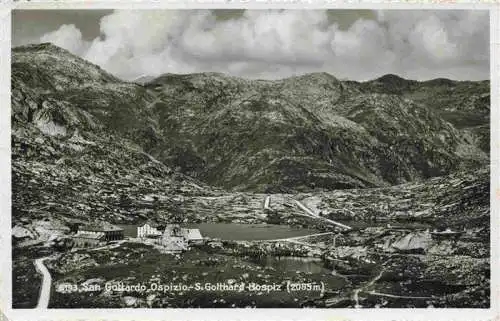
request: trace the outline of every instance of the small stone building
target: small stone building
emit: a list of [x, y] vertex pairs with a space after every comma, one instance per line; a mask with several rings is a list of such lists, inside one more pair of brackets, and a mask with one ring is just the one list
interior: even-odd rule
[[116, 226], [104, 223], [105, 224], [98, 224], [88, 225], [80, 227], [79, 232], [83, 232], [91, 234], [96, 234], [103, 233], [105, 241], [111, 241], [120, 240], [124, 239], [124, 230]]
[[439, 231], [435, 230], [434, 231], [430, 233], [432, 238], [433, 239], [438, 241], [441, 240], [457, 240], [465, 233], [462, 231], [454, 231], [448, 228], [447, 229], [443, 231]]
[[158, 241], [167, 251], [172, 252], [181, 252], [187, 250], [188, 245], [182, 233], [182, 231], [179, 225], [174, 224], [170, 225], [167, 225], [161, 237]]
[[105, 223], [97, 224], [85, 225], [78, 225], [78, 231], [73, 235], [73, 239], [76, 247], [93, 247], [102, 245], [106, 243], [106, 242], [120, 240], [124, 239], [124, 229]]
[[73, 239], [75, 247], [95, 247], [103, 245], [106, 243], [105, 236], [104, 232], [92, 233], [82, 231], [78, 231], [73, 237]]

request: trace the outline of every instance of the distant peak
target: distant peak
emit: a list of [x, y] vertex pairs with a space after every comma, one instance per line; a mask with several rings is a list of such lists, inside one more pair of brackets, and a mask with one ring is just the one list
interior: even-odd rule
[[397, 82], [408, 81], [408, 80], [401, 77], [397, 75], [393, 74], [386, 74], [376, 79], [377, 81], [386, 82]]
[[198, 73], [194, 73], [190, 75], [197, 76], [202, 76], [219, 77], [225, 77], [229, 76], [225, 74], [220, 72], [202, 72]]
[[[40, 68], [54, 73], [58, 73], [67, 75], [72, 74], [78, 75], [82, 79], [99, 79], [106, 82], [121, 82], [121, 80], [104, 70], [99, 66], [52, 43], [40, 43], [36, 44], [30, 44], [17, 47], [12, 49], [12, 61], [13, 65], [17, 63], [26, 63], [30, 65], [34, 68]], [[58, 62], [53, 64], [47, 64], [46, 57], [47, 55], [51, 57], [52, 61]], [[60, 86], [70, 85], [61, 83]], [[21, 64], [18, 68], [24, 68]]]
[[290, 77], [284, 79], [317, 79], [317, 80], [321, 79], [331, 81], [337, 81], [338, 79], [334, 76], [326, 72], [311, 72], [313, 73], [308, 73], [300, 75]]
[[423, 82], [429, 85], [434, 85], [432, 86], [440, 85], [451, 86], [456, 84], [456, 82], [447, 78], [438, 78], [429, 80]]
[[305, 76], [309, 76], [307, 75], [311, 76], [324, 77], [335, 77], [333, 76], [327, 72], [310, 72], [312, 73], [307, 73], [303, 75]]
[[45, 43], [33, 44], [29, 44], [20, 46], [13, 48], [14, 51], [19, 52], [45, 51], [62, 52], [69, 54], [71, 54], [69, 51], [56, 45], [52, 43], [47, 42]]

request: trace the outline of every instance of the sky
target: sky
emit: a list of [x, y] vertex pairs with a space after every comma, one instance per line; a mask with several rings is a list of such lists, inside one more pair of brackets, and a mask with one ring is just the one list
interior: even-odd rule
[[408, 79], [423, 80], [438, 78], [447, 78], [459, 80], [478, 80], [489, 79], [489, 12], [484, 10], [255, 10], [14, 10], [12, 20], [12, 46], [31, 43], [50, 42], [98, 65], [122, 79], [131, 80], [144, 76], [157, 76], [164, 73], [218, 72], [247, 78], [276, 79], [313, 72], [327, 72], [340, 79], [364, 81], [391, 73]]

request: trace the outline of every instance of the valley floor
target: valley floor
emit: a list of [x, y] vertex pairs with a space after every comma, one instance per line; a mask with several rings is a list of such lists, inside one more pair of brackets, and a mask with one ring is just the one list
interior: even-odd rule
[[[52, 215], [50, 219], [28, 221], [24, 218], [14, 228], [13, 307], [30, 308], [39, 304], [41, 277], [34, 268], [43, 256], [52, 279], [48, 308], [191, 307], [464, 307], [488, 308], [490, 295], [489, 274], [489, 198], [488, 171], [472, 174], [459, 174], [395, 187], [363, 190], [348, 190], [302, 194], [261, 194], [239, 193], [204, 196], [177, 195], [176, 201], [186, 218], [182, 224], [200, 229], [206, 238], [204, 244], [194, 246], [185, 253], [170, 254], [138, 241], [130, 234], [124, 242], [93, 249], [73, 248], [65, 217]], [[140, 221], [123, 222], [118, 219], [113, 223], [135, 230]], [[433, 231], [446, 228], [455, 231], [455, 237], [447, 237]], [[152, 197], [146, 195], [140, 204], [146, 204]], [[168, 201], [159, 195], [157, 203]], [[169, 222], [158, 215], [157, 222]]]

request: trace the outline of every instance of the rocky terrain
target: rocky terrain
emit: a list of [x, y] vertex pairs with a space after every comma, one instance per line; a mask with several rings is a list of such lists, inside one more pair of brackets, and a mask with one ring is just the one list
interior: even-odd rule
[[[436, 79], [420, 82], [409, 80], [393, 75], [386, 75], [374, 80], [364, 83], [360, 83], [350, 82], [364, 92], [387, 93], [396, 94], [400, 96], [408, 98], [420, 104], [426, 105], [444, 119], [450, 122], [466, 136], [470, 140], [476, 140], [476, 143], [484, 152], [489, 154], [489, 134], [490, 102], [489, 81], [452, 81], [448, 79]], [[473, 133], [470, 137], [468, 133]]]
[[[181, 75], [166, 74], [143, 85], [124, 82], [64, 50], [49, 44], [42, 44], [13, 49], [12, 73], [14, 123], [34, 124], [40, 131], [69, 138], [77, 128], [81, 135], [103, 133], [135, 143], [141, 150], [173, 169], [211, 185], [233, 190], [260, 192], [287, 192], [387, 186], [447, 174], [457, 170], [472, 169], [488, 162], [489, 120], [489, 82], [464, 83], [451, 81], [417, 82], [386, 76], [372, 82], [360, 83], [339, 80], [328, 74], [316, 73], [274, 81], [248, 80], [212, 73]], [[418, 88], [406, 91], [398, 88], [413, 88], [413, 83]]]
[[[167, 74], [142, 84], [123, 81], [51, 43], [14, 48], [12, 54], [12, 200], [13, 278], [16, 289], [24, 288], [14, 294], [14, 307], [34, 307], [39, 276], [32, 266], [33, 259], [48, 255], [47, 265], [54, 279], [54, 290], [64, 283], [93, 284], [162, 280], [198, 280], [198, 273], [215, 282], [328, 282], [326, 291], [293, 295], [253, 293], [251, 297], [226, 293], [220, 297], [187, 292], [166, 296], [156, 291], [115, 296], [107, 292], [69, 294], [57, 290], [51, 300], [51, 307], [357, 307], [489, 307], [489, 82], [459, 82], [443, 79], [419, 82], [389, 75], [367, 82], [340, 81], [330, 74], [316, 73], [273, 81], [249, 80], [213, 73], [182, 75]], [[277, 224], [333, 233], [287, 242], [215, 240], [178, 257], [162, 253], [148, 246], [131, 242], [101, 251], [73, 248], [68, 236], [70, 222], [91, 222], [99, 220], [120, 224], [147, 222]], [[277, 267], [267, 261], [284, 255], [317, 260], [312, 270]], [[464, 233], [458, 240], [435, 240], [429, 231], [448, 227]], [[332, 225], [327, 220], [334, 220], [352, 227], [349, 231]], [[297, 200], [316, 215], [305, 215]], [[271, 208], [263, 209], [266, 196]]]
[[113, 221], [125, 221], [147, 216], [158, 204], [154, 201], [161, 197], [165, 199], [160, 206], [172, 213], [175, 206], [167, 195], [211, 195], [213, 189], [163, 164], [147, 153], [143, 147], [135, 143], [148, 129], [141, 126], [141, 117], [147, 122], [146, 108], [135, 108], [148, 101], [148, 93], [140, 86], [123, 83], [98, 68], [79, 59], [52, 45], [27, 47], [13, 55], [12, 88], [12, 106], [13, 210], [13, 223], [22, 218], [33, 219], [70, 217], [91, 220], [98, 217]]
[[[340, 81], [328, 74], [312, 74], [275, 81], [250, 81], [217, 74], [196, 74], [192, 75], [165, 75], [146, 84], [156, 95], [156, 101], [152, 106], [157, 113], [165, 139], [171, 147], [154, 154], [165, 163], [174, 165], [180, 158], [182, 171], [214, 185], [230, 189], [266, 192], [282, 192], [386, 186], [447, 174], [457, 170], [475, 168], [488, 160], [487, 153], [481, 149], [489, 138], [488, 133], [477, 128], [462, 132], [440, 115], [436, 107], [389, 92], [370, 91], [359, 85]], [[471, 107], [474, 113], [476, 109], [483, 111], [489, 103], [489, 86], [483, 83], [475, 89], [476, 104]], [[490, 120], [486, 115], [476, 126], [488, 126]], [[455, 101], [443, 101], [442, 110], [455, 105]], [[181, 151], [175, 144], [182, 144]]]

